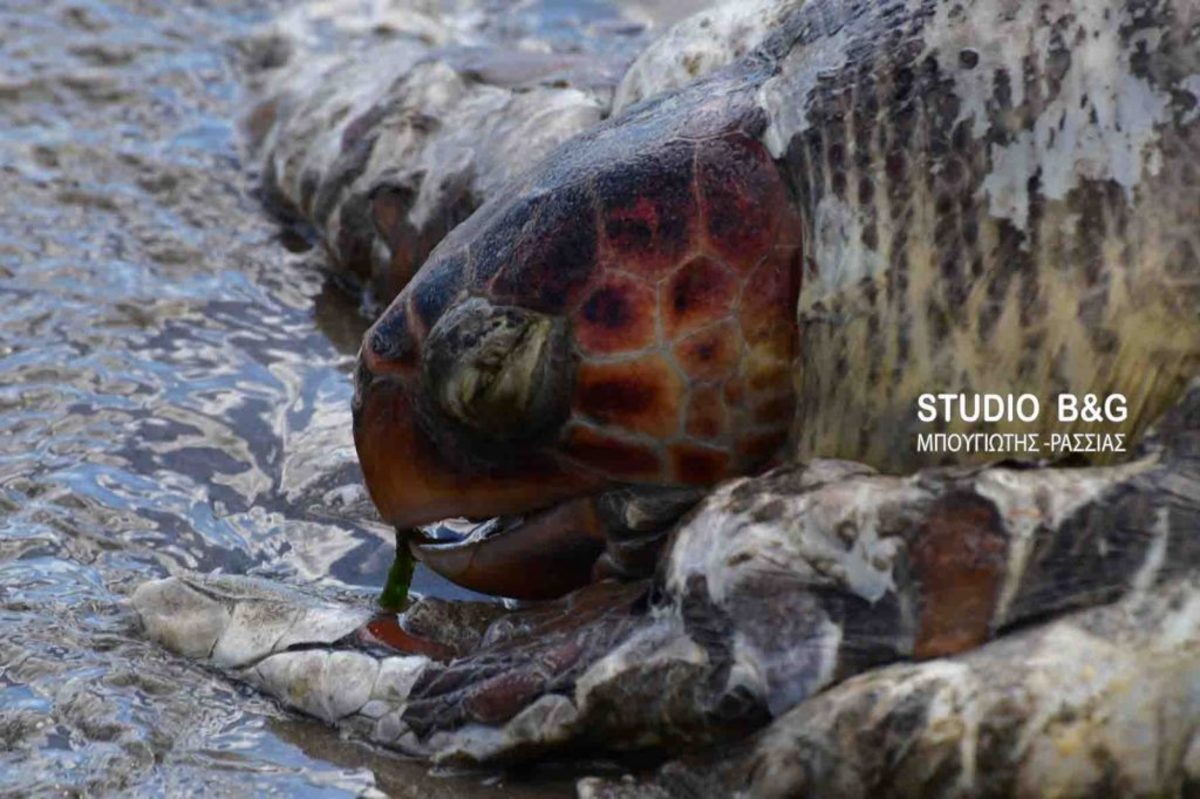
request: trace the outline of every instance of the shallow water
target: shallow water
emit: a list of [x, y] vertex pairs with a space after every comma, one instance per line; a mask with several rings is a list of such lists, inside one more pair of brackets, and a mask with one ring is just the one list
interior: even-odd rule
[[[541, 775], [534, 781], [431, 778], [422, 766], [352, 743], [142, 639], [123, 600], [137, 584], [181, 568], [259, 574], [368, 602], [381, 584], [392, 555], [390, 534], [376, 519], [362, 488], [349, 433], [350, 365], [364, 324], [355, 303], [330, 286], [319, 253], [289, 253], [254, 198], [238, 153], [233, 122], [239, 109], [235, 44], [272, 15], [269, 2], [173, 4], [134, 0], [10, 0], [0, 7], [0, 523], [0, 794], [169, 793], [351, 795], [378, 789], [405, 795], [559, 795], [570, 782]], [[545, 22], [569, 31], [576, 5], [549, 1], [538, 7]], [[415, 588], [443, 595], [453, 590], [421, 571]]]

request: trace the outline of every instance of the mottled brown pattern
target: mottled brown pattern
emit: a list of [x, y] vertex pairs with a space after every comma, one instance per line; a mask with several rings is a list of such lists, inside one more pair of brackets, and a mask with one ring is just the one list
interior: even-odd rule
[[574, 329], [579, 348], [586, 353], [610, 353], [633, 352], [650, 346], [656, 338], [657, 297], [654, 289], [625, 275], [611, 273], [593, 286], [574, 315]]
[[705, 256], [698, 256], [688, 261], [674, 273], [665, 284], [663, 302], [663, 322], [666, 332], [673, 337], [726, 317], [737, 296], [738, 281], [730, 269], [719, 262]]
[[[795, 13], [790, 26], [810, 48], [827, 35], [837, 37], [844, 64], [821, 72], [803, 102], [807, 127], [791, 138], [783, 163], [801, 201], [805, 256], [812, 272], [798, 303], [802, 339], [797, 371], [800, 393], [796, 426], [800, 454], [858, 458], [897, 472], [955, 455], [917, 454], [916, 434], [934, 429], [916, 421], [915, 400], [923, 392], [1034, 392], [1045, 406], [1039, 424], [1000, 425], [999, 432], [1142, 432], [1200, 367], [1200, 268], [1195, 261], [1200, 184], [1191, 174], [1200, 155], [1200, 126], [1182, 82], [1200, 63], [1195, 10], [1182, 3], [1160, 3], [1095, 18], [1080, 3], [1047, 3], [1031, 34], [1026, 16], [988, 3], [818, 3]], [[1079, 51], [1100, 29], [1117, 31], [1113, 84], [1124, 99], [1144, 90], [1168, 105], [1152, 136], [1160, 167], [1145, 170], [1134, 187], [1091, 177], [1086, 157], [1072, 166], [1057, 108], [1080, 74]], [[1059, 424], [1048, 407], [1058, 393], [1125, 393], [1134, 408], [1123, 425]], [[1094, 125], [1113, 113], [1096, 92], [1083, 100]], [[794, 50], [784, 69], [805, 70], [804, 50]], [[1036, 152], [1028, 142], [1036, 128], [1048, 143]], [[1002, 160], [1007, 149], [1027, 154], [1011, 165]], [[958, 421], [941, 431], [970, 432], [975, 428]], [[1019, 69], [994, 69], [997, 53]], [[1060, 173], [1076, 183], [1059, 197]], [[1011, 194], [997, 194], [1006, 180], [1015, 184]], [[1028, 181], [1015, 171], [1032, 162]], [[862, 276], [845, 280], [837, 268]]]
[[741, 352], [741, 334], [734, 321], [728, 320], [696, 332], [680, 340], [674, 349], [674, 357], [688, 377], [694, 380], [720, 380], [729, 376], [737, 368]]
[[579, 412], [600, 422], [612, 423], [625, 428], [664, 438], [675, 431], [679, 424], [679, 411], [680, 379], [664, 358], [657, 356], [650, 356], [633, 362], [612, 364], [602, 363], [582, 363], [578, 369], [574, 406]]

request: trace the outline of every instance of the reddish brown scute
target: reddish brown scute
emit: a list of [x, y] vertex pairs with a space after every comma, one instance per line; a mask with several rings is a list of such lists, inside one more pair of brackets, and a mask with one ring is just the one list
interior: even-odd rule
[[726, 319], [701, 329], [678, 341], [673, 350], [675, 360], [681, 370], [690, 378], [697, 381], [718, 381], [731, 377], [738, 368], [742, 355], [740, 344], [741, 332], [733, 319]]
[[758, 264], [776, 242], [778, 229], [785, 221], [780, 211], [787, 203], [786, 193], [768, 153], [758, 141], [745, 136], [735, 136], [716, 140], [701, 148], [697, 160], [698, 183], [703, 200], [702, 207], [707, 243], [712, 252], [735, 268], [748, 269]]
[[500, 303], [509, 303], [556, 314], [575, 301], [582, 286], [594, 271], [597, 242], [591, 193], [583, 186], [568, 185], [531, 201], [533, 235], [517, 236], [511, 257], [491, 282], [490, 291], [493, 301]]
[[[797, 225], [780, 175], [761, 142], [737, 128], [711, 138], [669, 144], [658, 155], [615, 166], [592, 181], [598, 232], [594, 269], [570, 312], [580, 357], [572, 414], [562, 448], [573, 461], [613, 479], [629, 479], [632, 470], [643, 480], [701, 485], [744, 471], [769, 457], [784, 442], [793, 414], [794, 396], [790, 376], [795, 347], [794, 309], [799, 286]], [[615, 454], [628, 447], [628, 466]], [[606, 439], [603, 449], [595, 444], [600, 430]]]
[[698, 222], [693, 182], [694, 145], [689, 142], [674, 142], [597, 175], [594, 184], [600, 217], [600, 230], [608, 259], [618, 264], [628, 264], [631, 270], [639, 274], [656, 277], [675, 268], [683, 256], [691, 249], [695, 228]]
[[575, 317], [575, 335], [580, 351], [591, 354], [612, 354], [637, 351], [651, 346], [656, 339], [657, 293], [653, 287], [634, 277], [617, 272], [597, 279], [589, 289]]
[[599, 428], [585, 424], [573, 424], [569, 428], [564, 439], [564, 448], [570, 455], [611, 479], [626, 482], [659, 482], [663, 471], [662, 458], [658, 446], [616, 437]]
[[663, 439], [674, 435], [679, 425], [679, 400], [686, 389], [677, 371], [661, 354], [651, 354], [636, 360], [611, 363], [584, 361], [577, 372], [575, 407], [580, 414], [607, 425], [615, 425], [627, 430]]
[[705, 255], [699, 255], [688, 260], [671, 275], [665, 286], [666, 296], [663, 311], [663, 322], [666, 332], [673, 337], [727, 316], [731, 308], [737, 303], [741, 285], [738, 275], [724, 264]]

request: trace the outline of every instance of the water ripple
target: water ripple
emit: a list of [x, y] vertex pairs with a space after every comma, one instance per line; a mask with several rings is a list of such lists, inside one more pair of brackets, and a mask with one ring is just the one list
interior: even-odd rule
[[[0, 217], [0, 794], [84, 793], [347, 796], [382, 788], [409, 796], [493, 795], [489, 786], [430, 778], [423, 768], [379, 756], [141, 640], [123, 600], [139, 582], [182, 568], [255, 573], [367, 598], [383, 580], [391, 558], [390, 538], [364, 493], [349, 432], [350, 366], [363, 326], [354, 303], [329, 287], [318, 253], [289, 254], [249, 190], [233, 134], [240, 89], [235, 65], [252, 30], [280, 12], [273, 2], [165, 4], [138, 0], [11, 0], [0, 8], [0, 180], [5, 212]], [[555, 41], [580, 35], [580, 15], [599, 15], [602, 1], [481, 0], [482, 7], [517, 9], [490, 18], [525, 32], [540, 24]], [[422, 572], [417, 589], [447, 591], [445, 584]], [[562, 785], [524, 787], [525, 795], [558, 795]], [[338, 1], [325, 9], [338, 19]]]

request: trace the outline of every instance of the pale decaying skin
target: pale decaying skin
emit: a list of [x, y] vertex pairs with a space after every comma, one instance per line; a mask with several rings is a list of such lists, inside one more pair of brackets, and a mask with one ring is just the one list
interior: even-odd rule
[[1001, 640], [960, 658], [884, 668], [859, 676], [795, 708], [730, 757], [711, 764], [682, 762], [666, 766], [652, 784], [583, 780], [579, 794], [589, 799], [758, 796], [891, 797], [924, 796], [1166, 796], [1194, 791], [1200, 778], [1200, 738], [1197, 734], [1200, 688], [1200, 589], [1194, 580], [1106, 607], [1090, 610]]
[[629, 67], [617, 88], [612, 113], [617, 114], [635, 103], [661, 93], [679, 88], [744, 56], [761, 43], [768, 31], [779, 25], [795, 4], [782, 3], [777, 0], [746, 0], [736, 3], [718, 3], [695, 14], [672, 27], [644, 50]]
[[[625, 57], [622, 42], [593, 52], [559, 52], [515, 22], [499, 33], [487, 29], [485, 15], [470, 2], [460, 3], [456, 14], [442, 14], [436, 3], [408, 0], [360, 6], [349, 0], [299, 4], [244, 48], [270, 54], [251, 66], [247, 79], [255, 104], [243, 121], [249, 159], [259, 167], [263, 194], [276, 211], [313, 230], [335, 263], [359, 279], [385, 305], [405, 283], [440, 239], [503, 185], [566, 139], [593, 126], [607, 114]], [[384, 197], [384, 230], [373, 218], [372, 197]], [[331, 26], [337, 35], [321, 34]]]
[[[1046, 404], [1059, 391], [1127, 394], [1133, 411], [1124, 429], [1138, 433], [1179, 396], [1196, 371], [1200, 329], [1200, 94], [1200, 10], [1194, 2], [1053, 2], [782, 0], [775, 4], [730, 4], [714, 24], [680, 28], [642, 56], [617, 94], [620, 103], [668, 88], [737, 56], [764, 25], [783, 22], [802, 39], [756, 94], [768, 120], [763, 140], [784, 165], [802, 207], [807, 265], [800, 301], [797, 452], [870, 462], [816, 461], [725, 485], [681, 527], [650, 597], [555, 636], [531, 633], [520, 615], [478, 622], [453, 664], [372, 650], [361, 632], [370, 615], [236, 578], [178, 577], [141, 587], [132, 600], [152, 637], [185, 654], [205, 658], [295, 707], [399, 750], [455, 764], [523, 760], [578, 746], [669, 750], [727, 741], [772, 722], [714, 764], [672, 763], [647, 784], [582, 783], [585, 795], [884, 795], [1058, 792], [1062, 795], [1171, 794], [1200, 786], [1198, 622], [1200, 395], [1195, 387], [1142, 452], [1122, 464], [1075, 469], [963, 468], [890, 476], [916, 467], [913, 398], [926, 390], [1033, 392]], [[333, 93], [310, 104], [268, 147], [283, 196], [303, 198], [306, 161], [341, 213], [364, 194], [365, 177], [336, 178], [347, 131]], [[519, 131], [514, 94], [489, 107], [474, 84], [442, 109], [488, 107]], [[430, 63], [422, 81], [406, 82], [406, 109], [437, 103], [439, 65]], [[389, 163], [415, 163], [445, 145], [417, 128]], [[557, 87], [580, 101], [561, 116], [582, 127], [608, 103], [588, 91]], [[338, 258], [349, 261], [337, 225], [300, 204]], [[443, 206], [434, 184], [419, 182], [403, 213]], [[984, 643], [1013, 627], [1069, 610], [1069, 615]], [[469, 163], [484, 163], [470, 134], [458, 139]], [[377, 265], [396, 256], [374, 237], [369, 249]], [[965, 644], [984, 644], [966, 655], [939, 658]], [[916, 657], [935, 660], [880, 668], [880, 663]], [[1072, 430], [1043, 411], [1056, 433]], [[424, 243], [408, 244], [418, 264]]]

